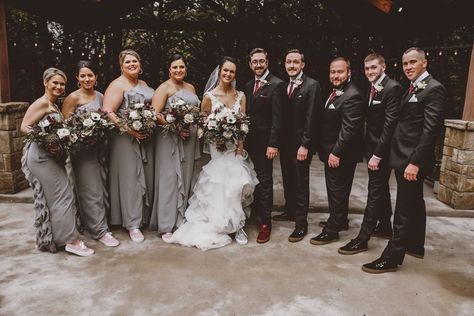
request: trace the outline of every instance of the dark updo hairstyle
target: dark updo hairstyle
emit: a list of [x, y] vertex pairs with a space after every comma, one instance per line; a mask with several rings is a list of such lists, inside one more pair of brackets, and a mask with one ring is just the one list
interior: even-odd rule
[[168, 61], [168, 66], [171, 67], [171, 65], [174, 61], [181, 60], [182, 60], [185, 65], [186, 68], [187, 66], [187, 61], [185, 57], [181, 54], [179, 53], [176, 53], [172, 54]]
[[219, 65], [219, 73], [221, 69], [225, 62], [230, 62], [236, 65], [236, 69], [237, 68], [237, 64], [236, 59], [235, 59], [232, 57], [228, 56], [224, 56], [221, 61]]
[[88, 60], [80, 60], [77, 64], [75, 75], [78, 76], [81, 69], [83, 68], [87, 68], [91, 70], [95, 75], [97, 74], [95, 65], [90, 61]]

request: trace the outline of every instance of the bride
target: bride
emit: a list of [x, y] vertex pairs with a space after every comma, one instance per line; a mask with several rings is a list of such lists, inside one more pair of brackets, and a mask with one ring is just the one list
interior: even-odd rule
[[[232, 242], [229, 234], [236, 233], [235, 237], [238, 244], [246, 244], [248, 240], [243, 228], [246, 218], [244, 208], [249, 206], [253, 198], [253, 190], [258, 182], [255, 172], [251, 163], [244, 159], [243, 141], [238, 141], [225, 152], [219, 152], [214, 145], [210, 144], [211, 161], [203, 167], [194, 189], [194, 195], [190, 198], [188, 207], [185, 213], [185, 222], [169, 237], [162, 239], [170, 243], [177, 243], [187, 246], [194, 246], [203, 250], [222, 247]], [[211, 76], [206, 87], [202, 105], [202, 111], [208, 114], [216, 108], [220, 108], [224, 111], [240, 111], [244, 113], [246, 102], [244, 93], [235, 89], [236, 64], [234, 58], [224, 57], [218, 67]]]

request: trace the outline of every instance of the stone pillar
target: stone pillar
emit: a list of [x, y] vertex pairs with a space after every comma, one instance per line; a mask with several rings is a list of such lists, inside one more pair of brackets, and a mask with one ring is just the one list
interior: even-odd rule
[[28, 103], [18, 102], [11, 102], [7, 103], [0, 103], [0, 193], [12, 194], [28, 187], [28, 184], [21, 169], [21, 160], [24, 136], [20, 130], [21, 121], [29, 105]]
[[443, 152], [443, 156], [440, 175], [440, 184], [439, 188], [438, 199], [456, 209], [474, 209], [474, 121], [454, 120], [445, 120], [446, 131]]

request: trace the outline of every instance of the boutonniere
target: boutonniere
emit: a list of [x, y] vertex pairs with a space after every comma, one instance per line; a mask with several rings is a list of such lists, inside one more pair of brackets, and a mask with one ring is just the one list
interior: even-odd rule
[[266, 86], [267, 86], [271, 84], [272, 83], [268, 81], [263, 79], [264, 80], [260, 80], [260, 89], [265, 87]]
[[415, 92], [418, 92], [419, 90], [423, 90], [427, 87], [427, 83], [425, 81], [421, 81], [417, 83], [415, 89], [414, 93]]
[[294, 89], [298, 88], [301, 84], [302, 86], [303, 80], [301, 78], [297, 78], [296, 80], [295, 78], [293, 85], [294, 85]]
[[339, 89], [336, 89], [335, 91], [335, 95], [338, 97], [343, 95], [344, 93], [344, 91]]
[[385, 88], [380, 84], [382, 83], [378, 83], [374, 85], [375, 92], [378, 93], [383, 92], [381, 91]]

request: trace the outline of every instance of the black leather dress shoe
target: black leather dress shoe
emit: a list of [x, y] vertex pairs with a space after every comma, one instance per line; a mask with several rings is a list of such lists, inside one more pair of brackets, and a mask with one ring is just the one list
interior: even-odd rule
[[395, 272], [398, 268], [398, 264], [392, 259], [383, 258], [379, 258], [374, 261], [370, 263], [365, 264], [361, 267], [364, 272], [377, 274], [380, 273], [391, 272]]
[[[350, 222], [348, 220], [345, 225], [344, 225], [338, 230], [341, 231], [343, 230], [346, 231], [349, 229], [348, 223]], [[318, 224], [318, 226], [323, 228], [327, 225], [327, 221], [320, 221]]]
[[390, 240], [392, 238], [393, 232], [391, 225], [383, 225], [379, 222], [375, 228], [372, 234], [373, 238], [374, 237], [382, 238]]
[[293, 232], [288, 238], [288, 241], [291, 242], [296, 242], [300, 241], [306, 236], [307, 232], [307, 227], [297, 226]]
[[324, 232], [323, 232], [318, 235], [318, 236], [311, 238], [310, 243], [314, 245], [322, 245], [326, 244], [339, 240], [339, 236], [338, 233], [333, 234]]
[[338, 253], [345, 255], [351, 255], [359, 253], [368, 250], [368, 242], [360, 239], [358, 238], [354, 238], [356, 239], [353, 239], [348, 243], [344, 246], [338, 249]]
[[276, 215], [272, 217], [273, 220], [278, 221], [295, 221], [295, 216], [294, 214], [290, 214], [286, 212], [281, 213], [283, 214]]

